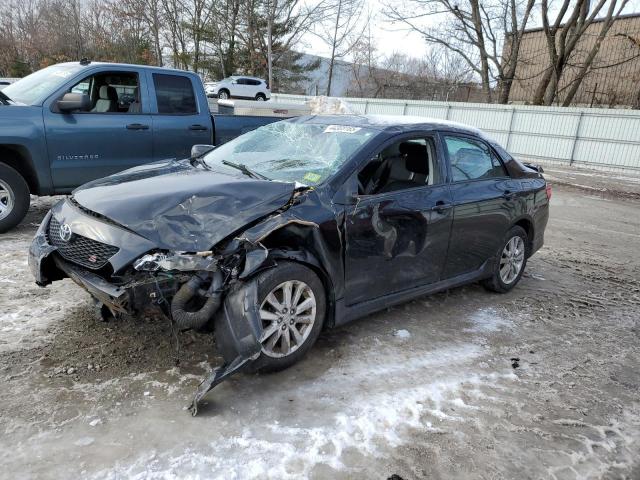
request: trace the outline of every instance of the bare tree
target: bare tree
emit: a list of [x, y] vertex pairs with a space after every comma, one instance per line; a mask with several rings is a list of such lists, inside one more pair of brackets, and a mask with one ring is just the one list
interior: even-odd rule
[[171, 54], [173, 66], [177, 68], [188, 68], [189, 61], [188, 56], [188, 33], [185, 26], [186, 7], [182, 0], [161, 0], [165, 21], [165, 33]]
[[[400, 3], [389, 1], [386, 5], [388, 18], [395, 24], [401, 25], [404, 29], [419, 33], [428, 44], [440, 46], [459, 56], [480, 79], [486, 102], [493, 101], [492, 88], [494, 81], [498, 84], [498, 102], [507, 103], [518, 59], [522, 37], [534, 6], [535, 0], [469, 0], [462, 2], [446, 0], [405, 0]], [[505, 49], [504, 40], [509, 31], [509, 41]]]
[[249, 59], [249, 68], [254, 74], [264, 70], [272, 82], [274, 78], [274, 71], [279, 68], [286, 60], [290, 67], [295, 69], [295, 65], [291, 65], [292, 49], [300, 43], [302, 38], [321, 17], [325, 11], [325, 0], [245, 0], [244, 9], [244, 23], [238, 32], [238, 36], [245, 46]]
[[355, 45], [367, 26], [362, 20], [367, 17], [363, 15], [364, 9], [364, 0], [329, 0], [328, 7], [325, 11], [324, 21], [320, 22], [314, 32], [330, 49], [328, 78], [326, 95], [330, 96], [334, 70], [336, 60], [342, 59], [353, 51]]
[[209, 16], [209, 23], [205, 26], [207, 33], [207, 37], [211, 44], [216, 58], [216, 62], [219, 66], [219, 73], [224, 77], [230, 75], [235, 71], [236, 59], [236, 51], [238, 47], [238, 31], [241, 19], [240, 10], [241, 4], [243, 0], [219, 0], [217, 1], [211, 1], [208, 7], [210, 9]]
[[351, 75], [355, 88], [355, 96], [360, 97], [371, 96], [375, 96], [376, 92], [371, 93], [371, 82], [374, 77], [374, 73], [379, 59], [376, 42], [371, 30], [372, 16], [369, 11], [366, 27], [362, 35], [353, 43], [353, 47], [351, 53]]
[[[583, 80], [588, 73], [604, 39], [614, 21], [621, 13], [627, 4], [629, 0], [600, 0], [593, 5], [589, 0], [579, 0], [572, 4], [571, 0], [564, 0], [557, 11], [555, 19], [552, 23], [549, 18], [552, 11], [547, 0], [542, 0], [541, 12], [543, 28], [547, 45], [549, 65], [545, 70], [539, 82], [534, 95], [533, 104], [539, 104], [550, 105], [557, 99], [560, 92], [562, 78], [569, 63], [576, 59], [577, 48], [589, 27], [597, 20], [601, 25], [597, 39], [582, 60], [578, 71], [571, 81], [571, 85], [563, 100], [563, 106], [570, 105]], [[603, 17], [601, 14], [608, 1], [609, 5]]]

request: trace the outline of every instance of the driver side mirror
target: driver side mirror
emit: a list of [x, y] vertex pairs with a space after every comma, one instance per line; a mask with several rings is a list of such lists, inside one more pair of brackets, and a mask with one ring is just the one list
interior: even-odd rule
[[190, 157], [192, 160], [195, 159], [199, 158], [205, 155], [216, 148], [216, 147], [212, 145], [197, 144], [192, 146]]
[[89, 111], [91, 108], [91, 100], [87, 94], [79, 93], [66, 93], [61, 99], [57, 101], [57, 107], [61, 112], [65, 112], [67, 113], [75, 110], [84, 111]]

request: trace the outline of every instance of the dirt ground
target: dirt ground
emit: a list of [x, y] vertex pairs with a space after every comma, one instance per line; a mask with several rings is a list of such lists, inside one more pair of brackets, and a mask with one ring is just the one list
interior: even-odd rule
[[43, 289], [33, 285], [25, 257], [30, 239], [52, 200], [39, 200], [18, 230], [0, 237], [0, 476], [5, 478], [194, 479], [308, 478], [425, 479], [530, 479], [619, 478], [640, 479], [640, 203], [634, 199], [606, 197], [595, 191], [558, 186], [554, 191], [545, 247], [531, 259], [520, 285], [507, 295], [490, 294], [476, 284], [416, 300], [326, 333], [303, 362], [282, 373], [260, 376], [241, 374], [216, 388], [195, 419], [185, 410], [201, 377], [218, 360], [212, 336], [187, 332], [172, 338], [169, 322], [158, 318], [98, 323], [89, 296], [68, 280]]

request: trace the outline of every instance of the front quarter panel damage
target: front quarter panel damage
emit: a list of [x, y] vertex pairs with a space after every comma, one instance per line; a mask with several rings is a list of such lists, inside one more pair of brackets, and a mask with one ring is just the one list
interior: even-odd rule
[[260, 355], [261, 349], [262, 324], [259, 313], [258, 284], [251, 279], [263, 269], [275, 267], [280, 259], [292, 260], [307, 264], [320, 274], [327, 290], [329, 305], [333, 305], [336, 293], [342, 291], [342, 283], [334, 284], [333, 279], [342, 279], [341, 250], [342, 238], [338, 227], [337, 214], [323, 206], [315, 192], [306, 192], [298, 195], [298, 202], [292, 207], [269, 216], [231, 240], [225, 249], [229, 252], [243, 251], [244, 265], [234, 284], [229, 287], [223, 306], [215, 316], [216, 343], [225, 363], [215, 370], [200, 384], [190, 408], [193, 415], [197, 415], [199, 402], [214, 387]]
[[222, 366], [215, 368], [200, 384], [193, 399], [190, 410], [193, 416], [197, 415], [199, 402], [210, 390], [260, 355], [262, 329], [260, 317], [258, 311], [258, 295], [256, 282], [244, 282], [235, 289], [227, 294], [222, 308], [217, 314], [215, 320], [216, 342], [225, 360]]

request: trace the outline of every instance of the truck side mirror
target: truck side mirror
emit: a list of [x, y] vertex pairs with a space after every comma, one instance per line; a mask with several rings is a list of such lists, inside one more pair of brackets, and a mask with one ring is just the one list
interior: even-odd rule
[[199, 158], [203, 156], [211, 151], [217, 147], [210, 145], [201, 144], [197, 144], [192, 146], [190, 157], [192, 160], [195, 159]]
[[89, 97], [87, 94], [77, 93], [66, 93], [61, 99], [57, 101], [57, 106], [60, 111], [64, 112], [68, 112], [76, 110], [87, 111], [91, 109], [91, 102]]

